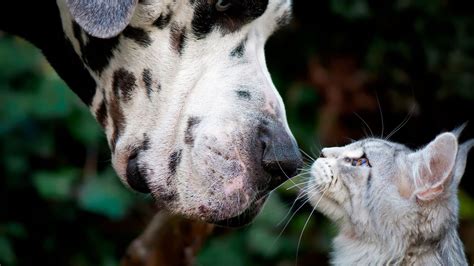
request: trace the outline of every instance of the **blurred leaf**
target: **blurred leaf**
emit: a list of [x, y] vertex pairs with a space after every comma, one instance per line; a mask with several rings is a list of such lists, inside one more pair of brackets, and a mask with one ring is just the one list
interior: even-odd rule
[[[93, 117], [88, 110], [85, 110], [81, 112], [74, 112], [74, 113], [67, 122], [69, 131], [72, 133], [75, 138], [85, 145], [90, 146], [96, 146], [99, 139], [103, 139], [105, 142], [105, 135], [99, 125]], [[76, 126], [80, 124], [82, 126]]]
[[7, 170], [7, 173], [15, 174], [20, 175], [28, 171], [28, 163], [25, 157], [20, 154], [10, 154], [10, 156], [6, 156], [4, 159], [5, 166]]
[[133, 201], [132, 193], [125, 188], [123, 184], [121, 184], [115, 173], [110, 169], [101, 175], [96, 177], [97, 176], [88, 177], [85, 182], [81, 187], [79, 191], [78, 200], [79, 205], [82, 209], [101, 215], [105, 216], [111, 219], [120, 219], [126, 214]]
[[272, 193], [261, 213], [257, 217], [254, 223], [249, 229], [249, 236], [247, 240], [247, 244], [251, 250], [265, 257], [272, 257], [282, 252], [283, 243], [286, 241], [285, 236], [281, 236], [280, 233], [283, 227], [277, 227], [276, 221], [286, 222], [289, 209], [284, 204], [277, 193]]
[[[256, 217], [255, 223], [267, 226], [275, 226], [274, 222], [284, 218], [288, 212], [288, 208], [282, 201], [279, 194], [277, 192], [273, 192], [268, 199], [263, 209], [260, 214]], [[290, 181], [286, 183], [291, 183]]]
[[429, 14], [435, 14], [441, 10], [442, 6], [442, 2], [444, 1], [438, 0], [397, 0], [395, 4], [395, 8], [401, 10], [409, 8], [415, 8], [420, 9], [424, 11]]
[[10, 77], [18, 75], [18, 73], [29, 71], [35, 67], [35, 65], [38, 66], [39, 60], [41, 57], [36, 48], [24, 41], [18, 38], [2, 38], [2, 41], [0, 43], [0, 69], [3, 69], [0, 72], [0, 80]]
[[16, 257], [12, 247], [9, 241], [6, 237], [0, 236], [0, 265], [4, 265], [2, 264], [4, 263], [8, 265], [14, 264], [16, 260]]
[[27, 232], [24, 226], [18, 223], [10, 223], [3, 226], [0, 226], [1, 227], [3, 227], [6, 234], [12, 237], [19, 238], [26, 238], [27, 236]]
[[199, 255], [197, 259], [197, 265], [200, 266], [224, 265], [227, 266], [248, 266], [255, 265], [250, 262], [248, 257], [246, 255], [245, 246], [243, 242], [243, 235], [235, 234], [228, 237], [221, 239], [218, 238], [210, 240], [206, 245], [206, 247]]
[[369, 5], [366, 0], [331, 0], [330, 3], [332, 11], [337, 14], [349, 19], [358, 19], [365, 18], [369, 17], [370, 13]]
[[79, 175], [79, 171], [76, 169], [63, 169], [58, 171], [52, 172], [39, 172], [33, 175], [33, 182], [38, 192], [43, 198], [51, 200], [61, 201], [65, 201], [71, 199], [72, 195], [73, 185]]
[[50, 77], [39, 84], [36, 95], [35, 94], [31, 100], [35, 103], [31, 105], [32, 109], [32, 114], [37, 117], [43, 119], [59, 118], [64, 117], [71, 112], [71, 100], [67, 101], [66, 99], [70, 99], [73, 97], [72, 93], [58, 77], [54, 76]]

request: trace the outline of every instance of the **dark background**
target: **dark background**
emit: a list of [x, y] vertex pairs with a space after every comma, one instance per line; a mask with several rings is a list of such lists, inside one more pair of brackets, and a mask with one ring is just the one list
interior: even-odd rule
[[[473, 123], [465, 131], [462, 139], [474, 138], [474, 10], [460, 1], [436, 0], [401, 0], [395, 1], [355, 0], [304, 1], [294, 0], [294, 21], [270, 39], [267, 48], [267, 61], [271, 74], [285, 101], [290, 125], [302, 149], [312, 156], [317, 156], [320, 147], [346, 144], [352, 139], [373, 135], [385, 137], [400, 124], [404, 125], [390, 139], [415, 148], [427, 143], [441, 132], [450, 130], [469, 120]], [[30, 265], [40, 263], [46, 265], [117, 265], [129, 242], [140, 233], [149, 218], [152, 203], [148, 198], [126, 190], [111, 169], [109, 152], [104, 135], [85, 107], [65, 86], [35, 48], [21, 39], [0, 33], [0, 265]], [[285, 218], [297, 194], [296, 189], [287, 189], [293, 184], [289, 183], [271, 197], [264, 211], [250, 227], [237, 230], [217, 229], [198, 258], [198, 265], [326, 265], [332, 237], [336, 234], [335, 228], [319, 214], [314, 214], [301, 233], [311, 210], [309, 205], [302, 207], [284, 230]], [[474, 157], [472, 153], [459, 193], [461, 204], [460, 232], [470, 259], [474, 259]], [[304, 202], [298, 200], [292, 212]]]

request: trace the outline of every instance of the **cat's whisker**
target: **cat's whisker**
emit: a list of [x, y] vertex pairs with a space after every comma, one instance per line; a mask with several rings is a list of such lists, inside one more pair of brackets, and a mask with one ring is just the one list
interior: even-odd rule
[[374, 137], [375, 136], [373, 132], [367, 122], [359, 115], [355, 112], [353, 112], [364, 124], [366, 126], [370, 133], [371, 134], [370, 137]]
[[[323, 190], [328, 188], [328, 186], [326, 188], [326, 186], [324, 187], [319, 184], [316, 183], [306, 187], [304, 191], [305, 192], [308, 194], [311, 192], [313, 192], [315, 190], [317, 192], [323, 192]], [[331, 181], [331, 184], [329, 186], [332, 186], [334, 181]], [[335, 180], [334, 178], [333, 180]]]
[[290, 215], [291, 211], [295, 205], [297, 201], [297, 199], [295, 199], [291, 205], [288, 211], [284, 217], [276, 224], [276, 227], [278, 227], [286, 220], [289, 215]]
[[[297, 212], [301, 210], [305, 204], [309, 202], [310, 198], [308, 197], [293, 213], [288, 220], [281, 231], [280, 232], [270, 247], [270, 249], [272, 248], [282, 235], [283, 233], [286, 229], [291, 221], [297, 213]], [[307, 194], [307, 192], [302, 192], [301, 195], [300, 194], [296, 200], [295, 198], [295, 204], [300, 199], [306, 196]], [[293, 205], [294, 207], [294, 204]], [[291, 209], [290, 210], [291, 212]]]
[[369, 138], [370, 136], [366, 129], [364, 128], [362, 129], [363, 133], [363, 134], [365, 138]]
[[295, 188], [298, 187], [299, 189], [299, 185], [305, 185], [310, 183], [312, 181], [310, 180], [302, 182], [301, 182], [291, 186], [286, 189], [286, 190], [290, 190]]
[[384, 118], [381, 105], [379, 98], [377, 93], [375, 91], [376, 97], [376, 98], [379, 110], [381, 121], [381, 133], [380, 138], [383, 139], [384, 131], [384, 126], [385, 128], [384, 122]]
[[291, 212], [291, 211], [295, 205], [298, 201], [299, 200], [305, 196], [307, 196], [305, 195], [307, 194], [302, 191], [295, 199], [292, 204], [287, 213], [280, 222], [277, 223], [276, 227], [278, 227], [284, 222]]
[[402, 128], [406, 125], [413, 115], [415, 109], [415, 105], [412, 105], [411, 109], [399, 125], [389, 134], [385, 138], [385, 140], [388, 140]]
[[356, 142], [358, 140], [356, 140], [348, 137], [344, 138], [352, 143]]
[[316, 143], [315, 146], [311, 147], [310, 150], [310, 151], [314, 158], [316, 158], [320, 157], [320, 156], [322, 149], [320, 144], [318, 147]]
[[[320, 197], [314, 206], [307, 219], [306, 220], [302, 230], [299, 237], [296, 254], [296, 258], [295, 265], [297, 265], [298, 257], [299, 250], [302, 238], [303, 235], [306, 227], [308, 223], [314, 212], [318, 206], [320, 202], [323, 198], [324, 197], [327, 190], [327, 188]], [[308, 198], [310, 198], [309, 196]]]
[[[282, 183], [276, 187], [264, 194], [263, 197], [267, 196], [271, 193], [279, 189], [285, 185], [287, 183], [285, 182]], [[297, 177], [296, 175], [295, 177]]]
[[299, 149], [301, 153], [312, 161], [314, 161], [316, 160], [302, 149], [301, 148]]

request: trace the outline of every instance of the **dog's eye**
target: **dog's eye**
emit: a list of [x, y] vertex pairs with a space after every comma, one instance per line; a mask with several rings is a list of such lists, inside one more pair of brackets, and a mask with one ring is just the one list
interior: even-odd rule
[[218, 0], [215, 5], [216, 10], [220, 12], [224, 12], [228, 10], [232, 5], [231, 1], [229, 0]]

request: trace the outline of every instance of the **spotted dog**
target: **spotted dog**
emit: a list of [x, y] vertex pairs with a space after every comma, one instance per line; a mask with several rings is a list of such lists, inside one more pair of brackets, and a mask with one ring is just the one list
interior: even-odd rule
[[271, 80], [265, 61], [264, 44], [272, 33], [287, 22], [290, 16], [291, 0], [45, 0], [41, 1], [3, 1], [0, 10], [0, 29], [23, 37], [39, 47], [57, 72], [90, 109], [105, 131], [111, 151], [113, 165], [122, 182], [136, 191], [151, 194], [158, 203], [173, 212], [195, 219], [230, 225], [238, 225], [248, 222], [258, 213], [269, 191], [294, 174], [301, 163], [299, 151], [287, 123], [283, 102]]

